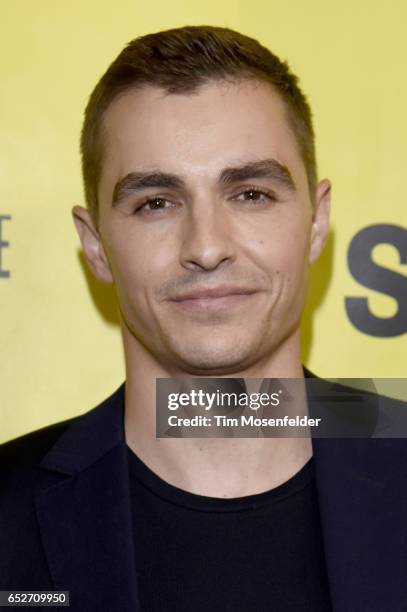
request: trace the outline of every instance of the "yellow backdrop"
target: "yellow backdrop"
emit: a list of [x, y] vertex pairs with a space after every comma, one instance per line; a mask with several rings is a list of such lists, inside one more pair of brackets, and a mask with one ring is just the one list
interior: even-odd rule
[[[177, 0], [165, 2], [74, 0], [64, 3], [51, 0], [14, 0], [3, 5], [0, 33], [1, 98], [0, 115], [0, 262], [1, 340], [0, 441], [86, 411], [113, 391], [124, 379], [124, 359], [111, 291], [91, 280], [83, 265], [70, 211], [73, 204], [83, 204], [78, 145], [83, 110], [92, 87], [126, 42], [140, 34], [187, 24], [210, 24], [230, 27], [255, 37], [291, 64], [309, 97], [314, 112], [320, 174], [333, 180], [332, 234], [323, 257], [313, 268], [307, 308], [303, 325], [303, 360], [317, 375], [329, 377], [406, 377], [407, 287], [407, 203], [406, 199], [407, 87], [405, 76], [407, 4], [401, 0], [392, 2], [297, 0], [288, 3], [272, 0], [233, 0], [197, 2]], [[345, 302], [351, 298], [367, 298], [367, 302]]]

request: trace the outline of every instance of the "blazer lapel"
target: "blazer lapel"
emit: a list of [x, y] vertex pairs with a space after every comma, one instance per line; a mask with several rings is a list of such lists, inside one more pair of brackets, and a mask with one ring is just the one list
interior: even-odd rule
[[[407, 610], [407, 445], [404, 439], [362, 438], [312, 438], [314, 461], [327, 568], [334, 612], [384, 612], [390, 610]], [[375, 397], [366, 395], [365, 402], [375, 401]], [[368, 413], [368, 405], [362, 408]], [[314, 376], [307, 371], [306, 375]]]
[[43, 543], [55, 589], [70, 590], [70, 609], [74, 612], [112, 610], [135, 612], [139, 609], [134, 555], [126, 447], [124, 441], [124, 383], [114, 394], [99, 406], [79, 418], [63, 434], [41, 463], [41, 480], [36, 493], [36, 508]]

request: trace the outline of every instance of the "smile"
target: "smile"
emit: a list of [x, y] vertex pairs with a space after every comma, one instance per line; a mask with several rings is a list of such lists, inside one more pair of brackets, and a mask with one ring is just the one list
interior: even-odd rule
[[248, 301], [255, 293], [234, 294], [229, 294], [217, 297], [207, 297], [187, 298], [180, 300], [174, 300], [173, 303], [182, 310], [192, 312], [199, 312], [225, 310], [241, 305]]

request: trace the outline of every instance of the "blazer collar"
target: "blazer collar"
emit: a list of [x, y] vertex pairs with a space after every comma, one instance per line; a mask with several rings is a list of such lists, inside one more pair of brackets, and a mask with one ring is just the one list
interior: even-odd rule
[[36, 511], [44, 548], [55, 589], [70, 591], [70, 611], [75, 612], [98, 612], [102, 610], [119, 610], [123, 612], [139, 612], [139, 606], [132, 531], [132, 522], [126, 447], [124, 443], [124, 382], [110, 397], [101, 404], [77, 419], [65, 431], [41, 462], [41, 475], [35, 497]]
[[[337, 420], [338, 427], [347, 432], [360, 425], [365, 437], [329, 438], [312, 438], [313, 453], [326, 563], [334, 611], [377, 612], [407, 609], [407, 531], [405, 518], [407, 514], [407, 446], [403, 438], [370, 438], [381, 415], [381, 407], [386, 408], [388, 398], [368, 393], [362, 393], [341, 385], [341, 389], [359, 398], [348, 411], [346, 405], [328, 404], [335, 384], [320, 378], [321, 390], [326, 389], [327, 404], [313, 405], [312, 398], [309, 403], [310, 412], [321, 413], [321, 409], [331, 411]], [[310, 371], [305, 370], [305, 376], [317, 379]]]
[[[133, 542], [127, 458], [124, 431], [124, 382], [108, 399], [73, 422], [62, 435], [41, 462], [42, 474], [36, 494], [37, 516], [51, 573], [56, 589], [72, 590], [71, 612], [106, 609], [137, 612], [139, 608]], [[401, 605], [407, 606], [407, 535], [405, 518], [407, 514], [407, 451], [404, 439], [332, 439], [313, 438], [312, 442], [322, 530], [331, 595], [335, 612], [358, 612], [402, 609]], [[304, 368], [305, 377], [317, 377]]]
[[41, 462], [41, 467], [65, 474], [72, 475], [80, 472], [101, 458], [116, 446], [125, 442], [124, 421], [124, 399], [125, 381], [107, 399], [75, 420], [57, 441]]

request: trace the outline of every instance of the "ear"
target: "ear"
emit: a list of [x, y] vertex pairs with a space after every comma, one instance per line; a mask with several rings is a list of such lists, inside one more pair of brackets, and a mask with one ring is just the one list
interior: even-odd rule
[[313, 214], [309, 258], [309, 263], [311, 264], [318, 259], [323, 249], [329, 233], [329, 219], [331, 196], [331, 184], [329, 180], [325, 179], [318, 184], [316, 190], [315, 205], [315, 209]]
[[113, 279], [110, 267], [100, 236], [90, 213], [87, 209], [79, 206], [73, 206], [72, 211], [73, 219], [78, 233], [87, 262], [94, 275], [103, 282], [108, 283], [113, 283]]

